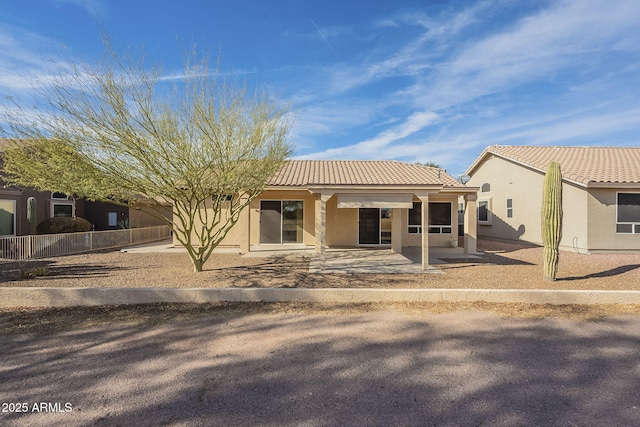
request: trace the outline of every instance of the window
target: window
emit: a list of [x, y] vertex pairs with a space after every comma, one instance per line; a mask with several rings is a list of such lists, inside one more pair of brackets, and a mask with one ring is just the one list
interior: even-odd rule
[[491, 187], [489, 183], [484, 183], [481, 187], [481, 192], [486, 193], [491, 191]]
[[421, 216], [422, 202], [413, 202], [413, 208], [408, 210], [408, 234], [421, 234], [422, 230], [421, 223]]
[[[438, 234], [449, 234], [452, 232], [451, 217], [451, 203], [447, 202], [433, 202], [429, 204], [429, 223], [428, 232]], [[422, 234], [422, 229], [421, 222], [422, 218], [421, 214], [422, 204], [421, 202], [413, 202], [413, 209], [409, 209], [408, 216], [408, 233], [413, 234]]]
[[506, 203], [507, 209], [506, 214], [507, 218], [512, 218], [513, 216], [513, 204], [512, 199], [507, 199]]
[[260, 200], [260, 243], [272, 244], [303, 243], [303, 214], [304, 210], [303, 201], [288, 200], [280, 201]]
[[15, 235], [15, 218], [16, 202], [13, 200], [0, 200], [0, 235], [4, 236], [8, 236]]
[[70, 198], [63, 193], [57, 192], [51, 192], [50, 208], [50, 217], [73, 217], [73, 201], [68, 199]]
[[64, 204], [58, 203], [53, 203], [52, 206], [52, 217], [72, 217], [73, 215], [73, 206], [72, 204], [62, 203]]
[[617, 211], [616, 232], [618, 233], [631, 234], [640, 234], [640, 193], [617, 193]]
[[117, 212], [108, 212], [108, 218], [107, 225], [110, 227], [116, 227], [117, 225], [117, 220], [118, 216]]
[[451, 217], [451, 203], [445, 202], [435, 202], [433, 203], [429, 203], [429, 233], [444, 234], [451, 234], [452, 230]]
[[51, 195], [51, 199], [63, 200], [67, 200], [69, 199], [67, 195], [63, 193], [59, 192], [52, 192]]
[[233, 199], [233, 195], [229, 194], [225, 194], [217, 195], [219, 194], [215, 194], [213, 195], [212, 196], [212, 201], [215, 202], [218, 200], [221, 202], [231, 202]]
[[489, 198], [484, 200], [479, 200], [477, 210], [477, 219], [479, 224], [489, 225], [491, 222], [490, 201]]

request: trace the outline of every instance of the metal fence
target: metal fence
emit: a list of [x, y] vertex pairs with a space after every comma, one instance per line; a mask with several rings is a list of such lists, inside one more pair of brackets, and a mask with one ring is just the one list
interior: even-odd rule
[[156, 227], [148, 227], [107, 231], [35, 235], [8, 237], [0, 237], [0, 259], [16, 260], [39, 259], [119, 247], [167, 239], [172, 235], [168, 226], [158, 226]]

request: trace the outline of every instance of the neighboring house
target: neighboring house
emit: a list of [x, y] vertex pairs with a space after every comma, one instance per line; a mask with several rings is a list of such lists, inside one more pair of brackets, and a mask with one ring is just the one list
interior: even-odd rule
[[546, 168], [552, 160], [560, 163], [563, 179], [563, 220], [561, 248], [583, 252], [640, 251], [640, 148], [606, 147], [490, 146], [483, 151], [465, 173], [471, 177], [467, 185], [480, 188], [478, 195], [478, 236], [510, 240], [520, 240], [542, 245], [541, 230], [541, 210], [543, 181]]
[[[396, 252], [401, 252], [403, 247], [420, 245], [423, 249], [423, 268], [428, 265], [428, 248], [434, 246], [447, 246], [458, 243], [458, 205], [460, 197], [464, 199], [469, 212], [474, 213], [477, 188], [466, 187], [442, 169], [394, 161], [338, 161], [290, 160], [270, 181], [265, 189], [241, 215], [240, 219], [226, 237], [221, 246], [237, 247], [243, 252], [264, 248], [291, 248], [314, 247], [316, 252], [324, 253], [326, 247], [389, 247]], [[466, 252], [476, 252], [476, 228], [475, 215], [470, 215], [464, 225], [464, 246]]]
[[[27, 199], [33, 196], [36, 200], [37, 224], [51, 217], [71, 217], [73, 213], [73, 201], [62, 193], [41, 192], [30, 189], [3, 186], [0, 180], [0, 236], [27, 235], [30, 231], [30, 225], [27, 219]], [[76, 201], [76, 216], [87, 219], [94, 226], [95, 230], [102, 230], [117, 229], [121, 221], [129, 222], [129, 208], [111, 204], [98, 202], [92, 202], [80, 199]]]
[[[36, 200], [37, 224], [51, 217], [73, 217], [73, 201], [66, 195], [61, 193], [37, 191], [33, 189], [7, 186], [0, 176], [0, 236], [16, 236], [29, 234], [30, 226], [27, 217], [27, 199], [33, 196]], [[134, 209], [109, 203], [96, 202], [80, 199], [76, 201], [76, 216], [87, 219], [94, 226], [95, 230], [111, 230], [127, 226], [146, 226], [163, 225], [165, 224], [148, 215], [142, 210]], [[0, 169], [2, 165], [2, 150], [9, 141], [0, 139]], [[167, 206], [167, 211], [170, 216], [171, 208]]]

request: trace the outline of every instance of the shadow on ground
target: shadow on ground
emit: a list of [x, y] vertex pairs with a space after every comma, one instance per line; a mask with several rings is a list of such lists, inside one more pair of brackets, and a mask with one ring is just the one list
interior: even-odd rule
[[602, 278], [615, 276], [623, 274], [640, 268], [640, 264], [634, 264], [632, 265], [626, 265], [603, 271], [589, 274], [581, 276], [576, 276], [560, 278], [557, 278], [558, 281], [566, 281], [581, 280], [593, 278]]
[[13, 282], [27, 279], [31, 279], [40, 275], [49, 279], [88, 278], [92, 277], [105, 276], [117, 270], [126, 270], [129, 268], [122, 266], [109, 266], [105, 265], [88, 263], [67, 265], [56, 265], [55, 261], [47, 260], [31, 260], [33, 261], [4, 263], [0, 264], [0, 282]]
[[215, 426], [276, 425], [280, 426], [407, 425], [633, 425], [637, 423], [640, 376], [640, 322], [636, 317], [578, 324], [566, 321], [501, 319], [483, 313], [422, 318], [379, 314], [346, 316], [231, 314], [210, 314], [206, 318], [152, 327], [122, 324], [36, 337], [21, 335], [3, 337], [0, 399], [4, 402], [71, 402], [72, 413], [0, 414], [2, 425], [208, 425]]

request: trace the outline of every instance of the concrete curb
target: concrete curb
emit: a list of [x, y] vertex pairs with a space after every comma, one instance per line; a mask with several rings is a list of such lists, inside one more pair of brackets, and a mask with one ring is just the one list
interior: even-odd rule
[[490, 289], [335, 289], [331, 288], [315, 289], [251, 288], [194, 288], [190, 289], [158, 288], [40, 288], [9, 287], [0, 289], [0, 308], [25, 307], [62, 307], [154, 303], [165, 302], [169, 303], [244, 302], [351, 302], [355, 303], [370, 302], [473, 302], [481, 301], [495, 302], [553, 304], [640, 304], [640, 291], [578, 290], [512, 290]]

